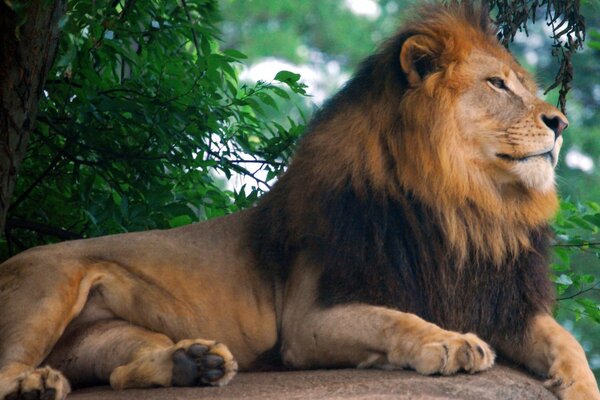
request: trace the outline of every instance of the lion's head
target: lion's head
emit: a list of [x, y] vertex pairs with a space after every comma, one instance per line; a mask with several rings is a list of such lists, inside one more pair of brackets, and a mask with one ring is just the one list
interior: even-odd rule
[[[399, 35], [383, 48], [388, 69], [393, 62], [399, 63], [402, 76], [398, 85], [397, 75], [388, 73], [387, 85], [394, 85], [401, 98], [398, 110], [401, 135], [388, 136], [388, 147], [395, 153], [396, 167], [401, 187], [417, 194], [424, 202], [439, 209], [444, 216], [448, 233], [455, 236], [457, 243], [466, 243], [469, 239], [493, 249], [495, 240], [508, 244], [491, 251], [498, 256], [528, 243], [524, 231], [546, 222], [556, 209], [554, 171], [563, 139], [561, 134], [568, 124], [566, 117], [557, 109], [537, 97], [537, 87], [529, 74], [498, 41], [486, 10], [464, 5], [447, 7], [433, 6], [422, 8], [414, 22], [403, 28]], [[487, 220], [497, 228], [477, 230], [461, 230], [459, 224], [485, 224]], [[476, 212], [468, 217], [465, 210], [477, 208]]]
[[[454, 159], [459, 153], [472, 176], [482, 183], [491, 184], [500, 193], [522, 189], [543, 192], [552, 190], [554, 183], [554, 171], [562, 141], [562, 132], [568, 123], [566, 117], [554, 107], [537, 98], [535, 83], [529, 75], [498, 42], [486, 19], [475, 18], [474, 11], [464, 8], [443, 11], [439, 7], [424, 12], [419, 22], [410, 28], [410, 34], [401, 46], [400, 63], [409, 85], [406, 103], [425, 103], [428, 107], [418, 110], [421, 117], [440, 122], [445, 126], [432, 127], [434, 131], [443, 131], [444, 139], [431, 135], [429, 139], [448, 141]], [[443, 118], [429, 114], [434, 110], [443, 114]], [[409, 104], [410, 112], [415, 112], [414, 104]], [[432, 146], [440, 146], [435, 141]]]
[[[414, 226], [431, 222], [431, 229], [442, 232], [443, 242], [457, 263], [471, 262], [473, 258], [491, 260], [498, 265], [532, 247], [531, 233], [545, 225], [558, 207], [553, 174], [567, 121], [559, 110], [537, 98], [535, 82], [498, 41], [487, 11], [463, 3], [446, 6], [435, 4], [419, 8], [396, 35], [382, 45], [377, 53], [366, 59], [352, 79], [316, 114], [287, 172], [258, 206], [273, 216], [260, 216], [273, 231], [274, 241], [298, 242], [307, 237], [324, 237], [340, 223], [330, 222], [336, 206], [362, 209], [366, 214], [382, 206], [382, 215], [388, 215], [390, 207], [416, 207], [428, 216], [411, 216]], [[285, 228], [271, 222], [282, 218]], [[364, 224], [377, 225], [366, 217]]]
[[473, 52], [463, 64], [470, 81], [467, 89], [461, 94], [457, 107], [457, 118], [460, 123], [460, 130], [466, 138], [466, 146], [475, 152], [474, 162], [483, 169], [489, 171], [489, 175], [501, 189], [513, 185], [522, 185], [528, 189], [546, 192], [554, 186], [554, 171], [563, 139], [562, 132], [568, 124], [564, 115], [555, 108], [537, 98], [535, 85], [526, 72], [511, 59], [507, 62], [485, 53]]

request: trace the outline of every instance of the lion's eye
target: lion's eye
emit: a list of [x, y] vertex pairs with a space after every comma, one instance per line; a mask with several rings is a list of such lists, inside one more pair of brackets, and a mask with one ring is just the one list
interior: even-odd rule
[[498, 89], [502, 90], [506, 90], [508, 89], [503, 79], [498, 77], [490, 77], [492, 78], [488, 78], [488, 82], [493, 86]]

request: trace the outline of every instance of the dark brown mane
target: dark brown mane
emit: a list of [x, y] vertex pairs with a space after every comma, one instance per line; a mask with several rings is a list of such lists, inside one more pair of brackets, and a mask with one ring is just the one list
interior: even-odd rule
[[[475, 332], [493, 344], [498, 335], [521, 335], [530, 317], [550, 307], [553, 295], [546, 268], [550, 233], [546, 221], [556, 202], [554, 193], [541, 195], [524, 191], [515, 198], [501, 197], [484, 179], [460, 164], [452, 164], [444, 153], [444, 146], [454, 138], [438, 137], [440, 149], [434, 155], [429, 146], [435, 133], [436, 116], [451, 107], [455, 86], [451, 72], [453, 63], [459, 62], [474, 46], [498, 53], [498, 57], [510, 57], [497, 43], [486, 11], [472, 6], [453, 6], [428, 5], [377, 53], [366, 59], [349, 83], [316, 114], [288, 170], [269, 193], [262, 198], [254, 211], [249, 237], [258, 258], [257, 263], [269, 275], [285, 281], [298, 254], [302, 253], [321, 270], [318, 299], [324, 307], [349, 302], [365, 302], [412, 312], [449, 329]], [[423, 62], [422, 67], [428, 77], [423, 90], [410, 92], [398, 59], [403, 42], [412, 35], [425, 33], [442, 39], [443, 56]]]

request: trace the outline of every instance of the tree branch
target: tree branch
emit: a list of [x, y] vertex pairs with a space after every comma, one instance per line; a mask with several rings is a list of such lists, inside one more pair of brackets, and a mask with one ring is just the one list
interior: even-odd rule
[[27, 197], [42, 181], [49, 173], [53, 171], [55, 167], [59, 164], [62, 157], [62, 152], [57, 153], [49, 164], [47, 168], [36, 178], [28, 188], [21, 193], [17, 199], [11, 204], [9, 208], [9, 212], [17, 208]]
[[593, 247], [600, 246], [600, 242], [582, 242], [580, 243], [559, 243], [552, 245], [555, 247]]
[[565, 300], [572, 299], [588, 292], [593, 291], [599, 291], [598, 286], [600, 286], [600, 281], [594, 285], [588, 288], [581, 290], [575, 294], [564, 297], [559, 298], [556, 300], [560, 301]]

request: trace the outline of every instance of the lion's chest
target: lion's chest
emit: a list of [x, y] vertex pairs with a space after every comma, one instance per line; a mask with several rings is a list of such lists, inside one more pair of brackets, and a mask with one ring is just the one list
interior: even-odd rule
[[549, 310], [553, 300], [553, 289], [548, 277], [546, 253], [550, 237], [545, 226], [531, 233], [532, 249], [523, 251], [516, 257], [507, 257], [505, 262], [499, 265], [472, 257], [468, 263], [458, 266], [450, 246], [444, 242], [444, 235], [426, 208], [409, 201], [403, 204], [369, 205], [332, 211], [332, 224], [344, 228], [335, 234], [310, 243], [309, 252], [313, 254], [313, 260], [323, 268], [319, 287], [319, 299], [326, 306], [348, 302], [360, 302], [391, 307], [416, 314], [447, 329], [476, 333], [491, 342], [496, 335], [521, 335], [531, 317], [540, 312]]

